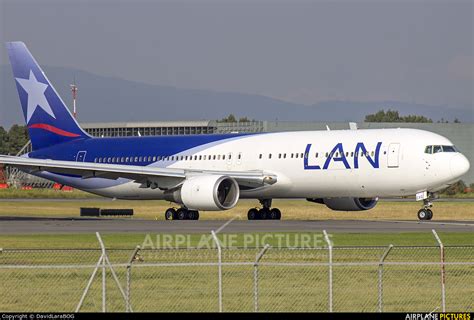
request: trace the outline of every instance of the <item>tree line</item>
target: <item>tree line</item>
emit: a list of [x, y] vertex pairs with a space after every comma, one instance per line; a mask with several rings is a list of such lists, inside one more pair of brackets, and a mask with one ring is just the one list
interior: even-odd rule
[[[387, 109], [389, 111], [381, 110], [373, 114], [369, 114], [365, 116], [365, 122], [386, 122], [391, 123], [395, 122], [416, 123], [433, 123], [433, 120], [424, 116], [414, 115], [400, 116], [399, 112], [395, 110]], [[450, 123], [443, 118], [440, 120], [436, 123]], [[456, 123], [460, 123], [459, 119], [455, 118], [453, 122]]]
[[0, 126], [0, 154], [7, 155], [16, 155], [26, 144], [29, 140], [29, 138], [26, 126], [14, 125], [7, 131], [4, 128]]

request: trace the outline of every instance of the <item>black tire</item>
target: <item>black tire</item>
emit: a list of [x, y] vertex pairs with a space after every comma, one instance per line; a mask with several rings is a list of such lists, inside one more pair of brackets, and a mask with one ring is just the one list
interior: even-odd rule
[[193, 220], [199, 220], [199, 211], [194, 211], [194, 215]]
[[427, 220], [431, 220], [433, 216], [433, 214], [432, 210], [428, 209], [426, 210], [428, 214], [427, 217], [426, 221]]
[[258, 213], [259, 213], [259, 216], [261, 220], [265, 220], [270, 219], [270, 210], [266, 208], [261, 208], [263, 209], [260, 209]]
[[194, 220], [195, 212], [197, 211], [192, 210], [188, 210], [186, 214], [186, 220]]
[[255, 208], [253, 208], [248, 211], [248, 220], [257, 220], [259, 215], [259, 213], [257, 209]]
[[181, 208], [177, 210], [177, 220], [186, 220], [187, 218], [188, 210], [184, 209], [185, 208]]
[[419, 220], [427, 220], [428, 214], [427, 210], [425, 209], [420, 209], [417, 214]]
[[176, 211], [172, 208], [170, 208], [165, 211], [165, 219], [168, 220], [174, 220], [176, 217]]
[[281, 218], [281, 211], [277, 208], [272, 208], [270, 211], [270, 219], [275, 220], [280, 220]]

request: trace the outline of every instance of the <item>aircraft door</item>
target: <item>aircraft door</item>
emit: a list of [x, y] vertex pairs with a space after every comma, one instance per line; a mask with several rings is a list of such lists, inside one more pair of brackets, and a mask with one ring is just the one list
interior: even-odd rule
[[388, 148], [387, 166], [390, 168], [398, 168], [399, 166], [399, 158], [400, 144], [398, 143], [391, 143]]
[[77, 154], [76, 158], [76, 162], [84, 162], [85, 160], [86, 155], [87, 151], [79, 151]]

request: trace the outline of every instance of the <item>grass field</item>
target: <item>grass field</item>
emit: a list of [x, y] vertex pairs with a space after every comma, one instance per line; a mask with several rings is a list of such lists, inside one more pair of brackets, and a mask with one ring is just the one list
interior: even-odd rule
[[[6, 189], [0, 189], [0, 199], [97, 199], [102, 197], [76, 189], [74, 189], [71, 191], [64, 191], [49, 189], [45, 189], [39, 188], [28, 190], [24, 190], [12, 188]], [[469, 198], [474, 199], [474, 192], [470, 192], [468, 193], [457, 193], [453, 195], [441, 194], [440, 197], [443, 198], [456, 198], [467, 199]]]
[[[79, 217], [80, 207], [121, 208], [134, 208], [134, 217], [144, 219], [163, 220], [165, 210], [173, 205], [165, 201], [113, 201], [93, 199], [88, 200], [68, 201], [64, 202], [51, 200], [40, 201], [22, 202], [4, 200], [0, 201], [0, 216], [34, 216], [57, 217]], [[417, 220], [416, 213], [421, 207], [420, 203], [412, 202], [379, 202], [375, 208], [367, 211], [349, 212], [332, 211], [323, 205], [311, 203], [304, 200], [274, 200], [273, 206], [282, 209], [282, 219], [295, 220], [350, 219], [392, 219]], [[474, 202], [436, 202], [433, 209], [435, 220], [474, 220]], [[246, 220], [248, 208], [259, 206], [259, 201], [241, 200], [237, 206], [231, 210], [218, 212], [201, 212], [200, 219], [225, 220], [235, 218]]]
[[[0, 248], [11, 249], [29, 248], [38, 249], [61, 249], [72, 248], [83, 249], [100, 248], [94, 232], [89, 234], [49, 234], [27, 235], [0, 235]], [[335, 233], [331, 235], [331, 240], [335, 246], [387, 246], [391, 244], [399, 246], [423, 246], [438, 245], [431, 232], [417, 233], [401, 233]], [[110, 233], [104, 233], [102, 237], [107, 248], [116, 249], [133, 249], [137, 244], [143, 247], [147, 234], [143, 233], [122, 233], [118, 234]], [[440, 232], [439, 234], [445, 245], [474, 245], [474, 233], [446, 232]], [[226, 238], [235, 237], [234, 245], [242, 247], [246, 234], [225, 234]], [[191, 234], [185, 236], [189, 238], [190, 246], [197, 246], [202, 240], [204, 235], [200, 234]], [[321, 241], [320, 245], [324, 245], [321, 233], [274, 233], [274, 235], [282, 234], [288, 235], [290, 239], [306, 234], [318, 236]], [[273, 246], [277, 245], [278, 237], [267, 237], [265, 242]], [[268, 233], [257, 233], [255, 239], [262, 239]], [[259, 245], [263, 247], [264, 243], [259, 242], [248, 244], [251, 246]], [[153, 243], [156, 243], [155, 238], [156, 235], [151, 233]], [[212, 243], [212, 239], [206, 234], [209, 243]], [[171, 238], [177, 235], [170, 234]], [[222, 239], [225, 245], [226, 239]], [[225, 235], [219, 235], [221, 238]]]
[[[334, 266], [334, 311], [378, 311], [378, 262], [387, 245], [404, 246], [433, 246], [429, 248], [394, 248], [386, 260], [402, 264], [384, 266], [384, 311], [412, 311], [429, 312], [441, 306], [439, 264], [407, 266], [406, 262], [438, 262], [441, 255], [436, 241], [430, 232], [416, 233], [338, 233], [330, 235], [335, 247], [333, 259], [336, 263], [359, 262], [372, 262], [372, 265]], [[93, 269], [79, 267], [86, 264], [95, 264], [101, 252], [95, 234], [82, 234], [0, 235], [0, 284], [0, 311], [74, 311]], [[162, 235], [138, 233], [102, 234], [112, 263], [126, 263], [137, 244], [143, 247], [141, 254], [143, 261], [137, 262], [133, 268], [131, 286], [131, 304], [135, 311], [218, 311], [218, 274], [216, 265], [184, 265], [190, 262], [213, 263], [217, 262], [217, 251], [209, 234], [171, 235], [171, 244], [181, 236], [190, 241], [180, 245], [212, 247], [200, 250], [153, 250], [160, 247]], [[318, 233], [260, 233], [250, 234], [220, 234], [220, 240], [225, 246], [231, 238], [233, 246], [247, 245], [247, 249], [223, 249], [223, 262], [253, 262], [261, 246], [267, 243], [273, 246], [262, 261], [268, 263], [259, 266], [259, 311], [328, 311], [328, 267], [324, 265], [303, 265], [302, 263], [327, 263], [328, 255], [322, 235]], [[79, 217], [79, 207], [134, 208], [136, 218], [163, 220], [163, 211], [171, 205], [164, 201], [105, 201], [97, 199], [86, 200], [17, 202], [5, 200], [0, 202], [0, 216], [26, 216]], [[398, 219], [415, 220], [420, 204], [412, 202], [380, 202], [373, 210], [358, 212], [334, 212], [324, 206], [297, 200], [274, 201], [274, 205], [282, 210], [284, 219]], [[223, 311], [254, 311], [254, 268], [252, 264], [223, 265]], [[446, 269], [446, 302], [448, 311], [474, 311], [474, 265], [448, 265]], [[434, 213], [437, 220], [474, 220], [474, 202], [440, 202], [435, 204]], [[248, 208], [259, 205], [257, 201], [242, 200], [236, 208], [223, 212], [201, 212], [201, 219], [245, 219]], [[125, 305], [110, 272], [107, 272], [107, 308], [111, 311], [125, 311]], [[101, 273], [99, 272], [84, 303], [82, 311], [101, 311]], [[439, 232], [440, 236], [446, 246], [474, 245], [474, 233], [461, 233]], [[318, 240], [316, 250], [298, 250], [278, 249], [279, 238], [290, 239], [283, 245], [296, 246], [303, 235]], [[473, 262], [474, 248], [448, 248], [446, 252], [447, 261]], [[78, 267], [34, 269], [34, 264], [51, 265], [78, 265]], [[116, 266], [115, 270], [123, 287], [126, 283], [126, 269]], [[2, 269], [2, 265], [21, 265], [30, 267]], [[344, 246], [384, 246], [376, 248], [349, 248]], [[165, 266], [148, 265], [152, 263], [179, 263]]]
[[[431, 233], [400, 233], [396, 234], [335, 234], [331, 236], [335, 246], [332, 261], [339, 263], [370, 262], [372, 265], [336, 265], [333, 270], [334, 296], [334, 311], [378, 311], [378, 261], [386, 248], [349, 248], [340, 246], [375, 245], [427, 245], [433, 247], [419, 248], [394, 247], [386, 261], [399, 264], [384, 266], [384, 285], [383, 298], [385, 311], [431, 311], [441, 306], [440, 283], [440, 268], [438, 264], [408, 266], [407, 262], [437, 262], [441, 256]], [[80, 265], [95, 264], [100, 254], [94, 234], [69, 235], [30, 235], [14, 236], [0, 235], [0, 246], [10, 249], [29, 248], [76, 248], [76, 250], [4, 251], [0, 255], [0, 311], [72, 311], [76, 306], [92, 272], [92, 267], [81, 268]], [[142, 261], [135, 262], [131, 275], [131, 304], [135, 311], [218, 311], [218, 265], [189, 265], [184, 263], [217, 263], [217, 251], [213, 248], [198, 250], [155, 250], [147, 248], [141, 251]], [[309, 250], [290, 250], [282, 248], [272, 248], [266, 253], [259, 268], [258, 279], [259, 311], [328, 311], [328, 265], [328, 251], [324, 248]], [[238, 265], [223, 265], [223, 311], [254, 311], [254, 265], [241, 263], [254, 261], [259, 248], [223, 249], [223, 263], [238, 263]], [[474, 311], [472, 296], [474, 292], [474, 265], [448, 265], [446, 270], [447, 310], [452, 311]], [[128, 260], [134, 247], [145, 243], [146, 234], [104, 234], [103, 238], [108, 248], [108, 254], [112, 263], [123, 263]], [[125, 304], [109, 270], [107, 274], [107, 308], [111, 311], [125, 311]], [[82, 311], [101, 311], [101, 275], [100, 271], [84, 303]], [[456, 248], [446, 247], [446, 261], [468, 262], [473, 260], [474, 248]], [[473, 234], [439, 233], [446, 245], [474, 245]], [[116, 266], [115, 270], [122, 286], [126, 286], [126, 268]], [[78, 267], [33, 269], [33, 264], [52, 265], [78, 265]], [[196, 246], [203, 238], [212, 243], [208, 235], [192, 234], [190, 243]], [[14, 268], [1, 269], [1, 265], [18, 265], [29, 265], [29, 268]], [[236, 234], [238, 246], [244, 243], [244, 235]], [[275, 238], [267, 238], [269, 244], [276, 245]], [[153, 265], [159, 263], [174, 263], [169, 265]], [[255, 239], [264, 234], [254, 234]], [[294, 234], [284, 234], [291, 238]]]

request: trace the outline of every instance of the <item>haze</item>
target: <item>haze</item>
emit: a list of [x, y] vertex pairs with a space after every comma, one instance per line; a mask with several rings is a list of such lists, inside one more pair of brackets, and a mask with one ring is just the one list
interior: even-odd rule
[[[387, 100], [451, 107], [474, 109], [473, 1], [169, 1], [19, 1], [1, 0], [0, 11], [1, 28], [0, 41], [24, 40], [42, 65], [68, 67], [105, 75], [152, 84], [197, 89], [259, 94], [295, 103], [309, 105], [328, 100], [341, 100], [365, 102]], [[8, 64], [5, 47], [0, 50], [0, 64]]]

